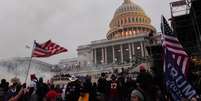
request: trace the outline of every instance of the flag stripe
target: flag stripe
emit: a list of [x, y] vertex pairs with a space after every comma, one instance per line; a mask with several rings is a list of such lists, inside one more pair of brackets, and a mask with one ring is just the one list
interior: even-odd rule
[[167, 47], [168, 50], [178, 55], [180, 54], [185, 55], [187, 55], [184, 51], [175, 49], [170, 47]]
[[178, 56], [177, 60], [177, 64], [180, 65], [181, 60], [181, 56]]
[[166, 44], [162, 46], [164, 46], [169, 47], [167, 48], [172, 48], [177, 50], [184, 51], [184, 49], [179, 47], [173, 46]]
[[186, 70], [185, 66], [186, 67], [189, 60], [189, 58], [184, 58], [184, 60], [182, 70], [183, 73], [186, 73], [185, 68]]
[[179, 42], [179, 40], [177, 38], [172, 36], [164, 35], [164, 38], [167, 39], [171, 40], [175, 42]]
[[180, 48], [183, 49], [183, 47], [179, 44], [175, 44], [171, 42], [167, 41], [166, 40], [163, 44], [163, 45], [167, 45], [172, 46], [176, 48]]

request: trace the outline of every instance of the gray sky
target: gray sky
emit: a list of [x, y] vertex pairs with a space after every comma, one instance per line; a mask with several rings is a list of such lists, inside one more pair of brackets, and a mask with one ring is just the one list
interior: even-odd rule
[[[32, 46], [33, 40], [37, 40], [39, 42], [44, 42], [50, 39], [55, 42], [65, 47], [69, 50], [67, 53], [59, 54], [59, 55], [44, 59], [40, 60], [52, 63], [57, 63], [60, 59], [76, 57], [77, 55], [76, 46], [90, 43], [90, 41], [97, 40], [105, 38], [108, 28], [109, 23], [112, 18], [115, 11], [121, 4], [124, 0], [0, 0], [0, 48], [1, 46], [0, 58], [6, 58], [22, 56], [30, 56], [31, 52], [31, 49], [26, 49], [25, 46], [26, 45]], [[169, 2], [172, 0], [132, 0], [143, 8], [146, 13], [152, 20], [152, 23], [160, 32], [159, 27], [161, 14], [166, 15], [164, 16], [169, 17], [170, 13], [169, 8]]]

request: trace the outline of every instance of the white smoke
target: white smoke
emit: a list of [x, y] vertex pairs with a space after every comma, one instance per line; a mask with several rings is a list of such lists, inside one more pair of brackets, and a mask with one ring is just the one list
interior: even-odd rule
[[[27, 75], [28, 67], [28, 63], [29, 63], [26, 59], [26, 61], [18, 59], [17, 61], [15, 60], [9, 60], [9, 63], [8, 61], [4, 62], [1, 61], [0, 70], [0, 79], [6, 79], [9, 83], [12, 78], [16, 77], [20, 79], [21, 83], [24, 83]], [[45, 81], [50, 80], [53, 75], [53, 73], [49, 71], [51, 70], [49, 69], [52, 67], [48, 67], [52, 65], [43, 64], [45, 63], [38, 61], [37, 61], [34, 60], [31, 64], [29, 72], [27, 79], [27, 83], [31, 82], [30, 81], [30, 76], [31, 74], [35, 74], [37, 78], [38, 78], [42, 77], [44, 80], [44, 82], [47, 82]]]

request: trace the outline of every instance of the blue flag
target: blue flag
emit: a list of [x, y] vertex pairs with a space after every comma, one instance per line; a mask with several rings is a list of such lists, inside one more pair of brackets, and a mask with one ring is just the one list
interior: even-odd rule
[[191, 97], [196, 97], [196, 95], [197, 95], [195, 90], [191, 85], [185, 78], [183, 73], [182, 72], [181, 67], [179, 67], [177, 63], [175, 62], [177, 61], [174, 61], [172, 52], [171, 52], [166, 49], [165, 50], [165, 59], [164, 63], [165, 69], [165, 77], [166, 85], [168, 90], [171, 94], [173, 99], [175, 100], [173, 101], [181, 101], [182, 98], [189, 99], [193, 98]]

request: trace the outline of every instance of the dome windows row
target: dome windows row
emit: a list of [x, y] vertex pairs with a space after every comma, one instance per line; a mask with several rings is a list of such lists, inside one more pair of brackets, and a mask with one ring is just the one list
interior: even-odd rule
[[116, 22], [112, 23], [112, 27], [115, 26], [119, 27], [124, 24], [131, 23], [149, 23], [149, 20], [147, 18], [141, 17], [130, 17], [122, 19], [115, 21]]
[[131, 5], [126, 6], [128, 7], [122, 7], [117, 10], [117, 13], [121, 12], [130, 11], [140, 11], [142, 10], [138, 7], [134, 7]]
[[127, 37], [131, 37], [132, 35], [132, 37], [137, 35], [141, 33], [149, 33], [150, 31], [150, 29], [141, 27], [136, 27], [138, 28], [134, 27], [133, 28], [129, 28], [121, 30], [116, 31], [109, 34], [107, 38], [109, 39], [113, 39]]

